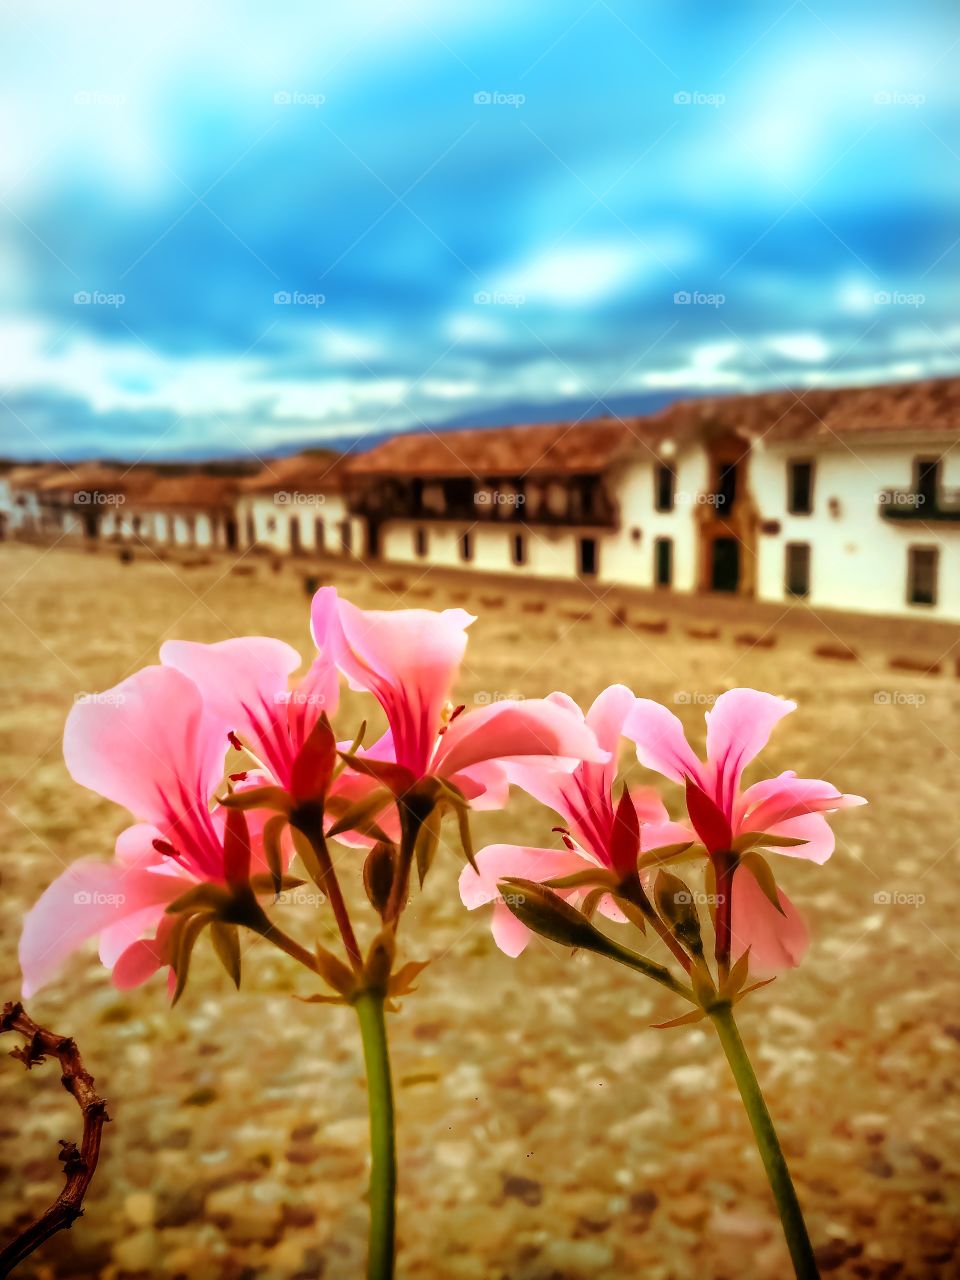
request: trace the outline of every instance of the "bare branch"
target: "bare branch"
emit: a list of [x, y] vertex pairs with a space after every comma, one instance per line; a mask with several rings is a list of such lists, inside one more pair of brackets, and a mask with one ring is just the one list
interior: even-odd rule
[[15, 1267], [58, 1231], [69, 1227], [83, 1212], [82, 1203], [96, 1169], [99, 1156], [103, 1125], [108, 1119], [105, 1100], [95, 1093], [93, 1078], [85, 1068], [75, 1042], [38, 1026], [25, 1012], [20, 1004], [7, 1002], [0, 1017], [0, 1033], [16, 1031], [24, 1038], [25, 1046], [13, 1050], [10, 1056], [22, 1061], [28, 1070], [53, 1056], [58, 1059], [62, 1071], [61, 1082], [80, 1107], [83, 1121], [83, 1131], [80, 1149], [73, 1141], [60, 1140], [60, 1159], [64, 1166], [65, 1184], [57, 1198], [36, 1221], [22, 1231], [0, 1251], [0, 1277], [7, 1277]]

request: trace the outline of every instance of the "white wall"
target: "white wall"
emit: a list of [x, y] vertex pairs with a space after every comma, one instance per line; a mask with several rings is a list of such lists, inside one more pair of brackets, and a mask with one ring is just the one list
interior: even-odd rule
[[[960, 621], [960, 524], [918, 520], [890, 520], [882, 517], [878, 494], [889, 488], [912, 489], [915, 457], [936, 457], [943, 447], [856, 444], [856, 453], [835, 441], [830, 447], [818, 446], [818, 450], [755, 447], [749, 459], [749, 485], [765, 519], [780, 521], [779, 533], [758, 535], [758, 597], [773, 601], [788, 600], [785, 590], [785, 546], [792, 541], [811, 544], [809, 604], [879, 614], [934, 617]], [[934, 606], [907, 603], [907, 552], [911, 545], [939, 547], [939, 599]], [[815, 460], [813, 512], [808, 516], [787, 514], [787, 463], [809, 457]], [[960, 454], [947, 455], [942, 466], [942, 482], [949, 487], [960, 487]], [[831, 513], [831, 499], [838, 504]]]
[[[343, 554], [341, 525], [346, 519], [350, 520], [353, 553], [362, 555], [364, 551], [362, 521], [349, 516], [343, 496], [339, 494], [302, 494], [283, 492], [275, 495], [263, 494], [244, 496], [238, 499], [236, 506], [240, 545], [249, 546], [248, 521], [252, 516], [255, 542], [279, 553], [289, 553], [293, 545], [291, 525], [299, 525], [300, 547], [305, 552], [323, 552], [333, 555]], [[323, 544], [318, 546], [317, 521], [322, 522]]]

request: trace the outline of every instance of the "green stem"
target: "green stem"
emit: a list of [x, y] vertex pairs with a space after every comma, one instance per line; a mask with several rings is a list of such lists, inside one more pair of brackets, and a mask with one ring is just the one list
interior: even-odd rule
[[750, 1122], [775, 1200], [795, 1271], [798, 1280], [819, 1280], [819, 1272], [796, 1192], [772, 1120], [751, 1062], [741, 1038], [729, 1002], [712, 1007], [709, 1012], [735, 1079]]
[[371, 1170], [369, 1189], [370, 1216], [367, 1280], [392, 1280], [394, 1273], [397, 1166], [394, 1111], [390, 1064], [384, 1014], [384, 995], [375, 991], [364, 991], [354, 1002], [359, 1021], [363, 1043], [369, 1099]]

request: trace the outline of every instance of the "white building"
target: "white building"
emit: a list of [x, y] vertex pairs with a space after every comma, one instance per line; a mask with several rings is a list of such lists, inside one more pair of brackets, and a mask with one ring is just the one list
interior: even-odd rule
[[329, 555], [362, 554], [365, 550], [363, 521], [348, 510], [343, 488], [343, 457], [328, 451], [318, 450], [268, 462], [259, 474], [240, 483], [236, 505], [236, 516], [243, 545], [268, 548], [279, 553]]
[[805, 600], [814, 606], [960, 620], [960, 453], [951, 452], [960, 439], [960, 378], [862, 389], [783, 392], [683, 402], [645, 418], [397, 436], [351, 461], [346, 468], [350, 507], [368, 522], [368, 549], [389, 562], [453, 566], [512, 575], [579, 578], [646, 588], [728, 593], [771, 601]]

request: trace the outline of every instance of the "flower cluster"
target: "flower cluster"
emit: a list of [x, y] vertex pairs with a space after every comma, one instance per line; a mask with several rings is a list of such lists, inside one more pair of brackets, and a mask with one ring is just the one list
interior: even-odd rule
[[[185, 991], [193, 949], [206, 936], [233, 981], [240, 986], [243, 928], [268, 940], [309, 971], [319, 986], [308, 1001], [351, 1004], [359, 1017], [370, 1099], [371, 1148], [369, 1277], [393, 1277], [396, 1170], [392, 1093], [384, 1009], [410, 991], [424, 963], [396, 964], [397, 933], [415, 871], [421, 885], [432, 867], [446, 817], [453, 817], [465, 859], [459, 893], [470, 910], [492, 903], [492, 934], [502, 951], [517, 957], [535, 934], [608, 957], [658, 982], [686, 1003], [686, 1010], [660, 1027], [713, 1020], [762, 1151], [798, 1277], [816, 1276], [816, 1261], [781, 1150], [733, 1017], [733, 1005], [781, 970], [798, 964], [810, 941], [804, 920], [778, 885], [769, 853], [824, 863], [835, 847], [827, 814], [864, 801], [789, 771], [744, 787], [743, 775], [794, 703], [750, 688], [724, 692], [706, 715], [706, 760], [697, 756], [672, 712], [618, 684], [602, 691], [585, 714], [567, 694], [493, 702], [469, 711], [451, 700], [473, 618], [463, 610], [363, 612], [324, 587], [313, 598], [311, 622], [317, 653], [299, 680], [300, 654], [280, 640], [252, 636], [209, 644], [169, 641], [160, 649], [160, 664], [144, 668], [104, 695], [75, 704], [63, 737], [66, 764], [75, 781], [128, 810], [134, 820], [118, 837], [113, 861], [84, 857], [46, 889], [24, 921], [20, 952], [25, 996], [49, 982], [77, 946], [94, 935], [118, 988], [133, 987], [164, 969], [174, 1001]], [[473, 811], [503, 808], [515, 786], [554, 813], [554, 846], [489, 845], [474, 855], [470, 826]], [[268, 914], [280, 891], [305, 883], [290, 874], [295, 856], [331, 906], [344, 954], [290, 938]], [[338, 737], [340, 679], [379, 702], [387, 729], [367, 746], [365, 723]], [[330, 849], [333, 839], [347, 847], [339, 862], [355, 863], [374, 916], [362, 948]], [[639, 765], [673, 783], [672, 812], [655, 788], [617, 782], [622, 743], [632, 743]], [[596, 914], [652, 937], [666, 964], [638, 952], [595, 926]], [[703, 872], [696, 890], [676, 872]]]

